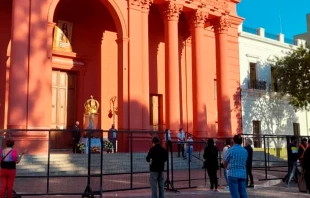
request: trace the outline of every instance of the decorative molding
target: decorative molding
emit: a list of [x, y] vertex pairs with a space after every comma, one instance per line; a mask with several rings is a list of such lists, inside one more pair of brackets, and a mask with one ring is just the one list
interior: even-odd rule
[[144, 0], [129, 0], [130, 4], [130, 8], [136, 9], [140, 10], [142, 5], [142, 2], [140, 2]]
[[191, 46], [192, 42], [192, 37], [190, 36], [185, 40], [185, 44], [189, 46]]
[[229, 28], [231, 27], [231, 23], [228, 19], [228, 17], [224, 15], [225, 16], [223, 16], [218, 19], [214, 21], [213, 22], [213, 27], [215, 31], [215, 32], [222, 33], [227, 33]]
[[170, 2], [165, 2], [161, 9], [163, 17], [164, 17], [164, 21], [178, 21], [181, 10], [181, 6], [176, 4], [169, 1]]
[[199, 27], [203, 28], [205, 24], [207, 16], [208, 15], [200, 10], [195, 10], [197, 11], [192, 12], [189, 17], [190, 24], [194, 27]]
[[142, 12], [149, 12], [150, 7], [153, 2], [153, 0], [141, 0], [141, 4]]
[[201, 5], [203, 6], [207, 4], [208, 5], [212, 6], [216, 9], [220, 9], [219, 8], [223, 9], [227, 9], [228, 7], [228, 2], [225, 0], [201, 0]]

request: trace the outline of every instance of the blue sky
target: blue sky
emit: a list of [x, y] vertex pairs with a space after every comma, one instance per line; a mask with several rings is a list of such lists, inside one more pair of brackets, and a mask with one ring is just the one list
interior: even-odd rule
[[243, 18], [245, 18], [243, 25], [255, 29], [260, 27], [264, 28], [266, 32], [273, 34], [277, 34], [281, 32], [285, 35], [285, 38], [293, 39], [294, 35], [303, 33], [307, 32], [306, 14], [310, 13], [310, 0], [293, 0], [295, 1], [287, 0], [242, 0], [237, 6], [238, 15]]

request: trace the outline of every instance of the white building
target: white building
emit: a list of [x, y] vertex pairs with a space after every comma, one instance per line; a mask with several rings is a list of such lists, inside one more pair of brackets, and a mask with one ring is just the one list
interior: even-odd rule
[[[287, 99], [279, 97], [277, 93], [277, 82], [273, 74], [272, 60], [273, 60], [275, 56], [284, 56], [287, 51], [297, 48], [297, 45], [305, 45], [305, 41], [301, 40], [295, 40], [296, 45], [285, 43], [286, 40], [283, 34], [275, 35], [265, 34], [264, 29], [260, 28], [256, 30], [240, 27], [239, 34], [240, 75], [242, 110], [242, 123], [243, 133], [257, 136], [266, 135], [297, 135], [308, 136], [310, 133], [310, 112], [302, 111], [295, 111], [293, 107], [289, 105]], [[262, 141], [258, 139], [254, 138], [254, 147], [262, 147]], [[278, 148], [283, 143], [283, 140], [275, 143]]]
[[297, 35], [293, 38], [297, 39], [301, 39], [305, 40], [307, 44], [306, 45], [309, 49], [310, 47], [310, 14], [307, 14], [307, 32], [302, 34]]

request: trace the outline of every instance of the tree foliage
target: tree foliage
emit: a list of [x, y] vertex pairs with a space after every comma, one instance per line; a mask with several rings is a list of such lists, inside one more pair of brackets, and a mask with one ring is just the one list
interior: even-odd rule
[[309, 50], [303, 47], [291, 51], [286, 54], [286, 56], [279, 58], [277, 56], [274, 64], [276, 73], [275, 72], [278, 82], [279, 91], [282, 96], [286, 95], [290, 96], [288, 101], [297, 109], [307, 108], [310, 103], [310, 54]]

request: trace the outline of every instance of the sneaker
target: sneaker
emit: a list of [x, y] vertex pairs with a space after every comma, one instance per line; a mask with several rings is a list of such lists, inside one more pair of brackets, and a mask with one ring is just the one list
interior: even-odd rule
[[214, 191], [215, 193], [219, 192], [218, 189], [215, 189]]
[[228, 190], [229, 192], [229, 186], [226, 186], [224, 189], [224, 190]]
[[213, 192], [215, 190], [212, 189], [208, 189], [207, 192]]

